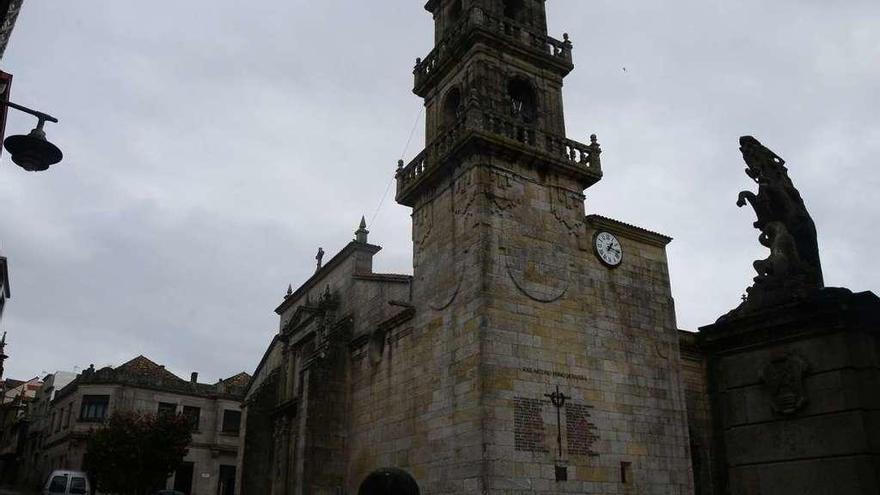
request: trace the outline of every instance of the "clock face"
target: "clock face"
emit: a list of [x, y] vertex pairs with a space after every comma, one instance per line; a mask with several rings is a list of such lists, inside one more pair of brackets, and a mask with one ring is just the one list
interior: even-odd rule
[[595, 237], [594, 246], [598, 257], [603, 263], [610, 267], [616, 267], [621, 264], [623, 256], [623, 251], [619, 240], [613, 235], [607, 232], [599, 232]]

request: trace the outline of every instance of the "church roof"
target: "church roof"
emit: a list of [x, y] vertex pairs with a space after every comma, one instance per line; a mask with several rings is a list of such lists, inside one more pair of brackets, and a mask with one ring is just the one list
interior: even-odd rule
[[586, 217], [587, 222], [597, 227], [605, 228], [621, 235], [654, 245], [664, 247], [672, 241], [671, 237], [611, 218], [593, 214]]
[[275, 309], [276, 314], [280, 314], [293, 305], [305, 294], [311, 289], [315, 287], [326, 275], [330, 273], [346, 259], [352, 254], [357, 251], [366, 251], [371, 254], [375, 254], [382, 249], [380, 246], [353, 241], [350, 242], [330, 260], [318, 269], [307, 281], [289, 295], [285, 297], [284, 301]]

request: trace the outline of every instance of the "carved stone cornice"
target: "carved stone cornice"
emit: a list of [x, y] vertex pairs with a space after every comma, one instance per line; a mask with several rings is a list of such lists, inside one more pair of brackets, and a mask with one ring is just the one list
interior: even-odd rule
[[599, 215], [589, 215], [585, 218], [588, 224], [597, 230], [605, 230], [629, 239], [635, 240], [658, 247], [665, 247], [672, 241], [671, 237], [639, 227]]
[[781, 305], [719, 322], [700, 328], [699, 345], [703, 350], [713, 353], [739, 352], [747, 348], [765, 346], [772, 342], [781, 342], [801, 340], [808, 335], [845, 331], [880, 332], [880, 298], [871, 292], [853, 293], [845, 288], [826, 288], [819, 291], [810, 299]]
[[602, 171], [599, 157], [601, 150], [597, 142], [587, 145], [524, 126], [518, 129], [508, 125], [495, 125], [493, 119], [501, 119], [485, 111], [486, 120], [468, 122], [432, 143], [409, 164], [399, 169], [396, 176], [398, 185], [396, 198], [398, 203], [412, 207], [418, 194], [427, 187], [433, 187], [438, 181], [456, 169], [453, 165], [474, 154], [495, 155], [576, 179], [585, 190], [602, 179]]

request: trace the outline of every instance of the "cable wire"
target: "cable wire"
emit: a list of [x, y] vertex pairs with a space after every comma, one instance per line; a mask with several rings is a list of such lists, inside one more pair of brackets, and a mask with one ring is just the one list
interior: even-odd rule
[[[382, 197], [370, 221], [369, 225], [372, 227], [386, 200], [392, 184], [396, 177], [392, 175], [386, 187]], [[415, 131], [419, 123], [424, 110], [424, 106], [422, 106], [414, 122], [405, 145], [402, 151], [400, 159], [403, 160], [414, 136]]]

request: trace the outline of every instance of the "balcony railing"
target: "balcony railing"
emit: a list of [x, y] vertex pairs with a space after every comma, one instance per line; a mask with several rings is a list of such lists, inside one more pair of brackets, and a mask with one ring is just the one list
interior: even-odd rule
[[462, 34], [472, 29], [481, 28], [521, 45], [542, 52], [552, 58], [571, 64], [572, 60], [572, 45], [567, 34], [564, 34], [564, 40], [560, 41], [546, 35], [533, 32], [528, 28], [509, 19], [490, 15], [478, 7], [473, 7], [468, 14], [454, 27], [444, 37], [424, 59], [417, 59], [414, 71], [415, 87], [420, 87], [442, 64], [446, 62], [448, 53], [461, 38]]
[[590, 144], [585, 144], [557, 135], [540, 130], [515, 118], [484, 110], [475, 106], [470, 106], [462, 115], [455, 124], [435, 139], [407, 165], [400, 160], [396, 176], [398, 196], [405, 191], [421, 177], [433, 171], [453, 149], [469, 135], [475, 132], [488, 134], [514, 141], [536, 152], [547, 155], [550, 159], [560, 161], [581, 170], [591, 172], [595, 175], [601, 175], [601, 149], [596, 136], [592, 135]]

